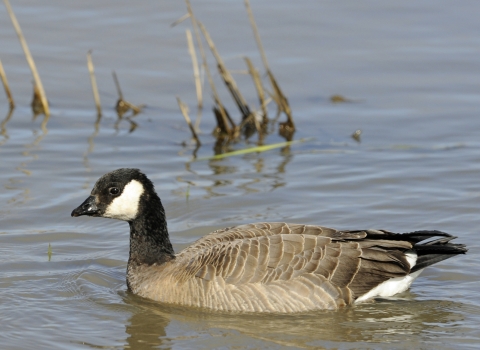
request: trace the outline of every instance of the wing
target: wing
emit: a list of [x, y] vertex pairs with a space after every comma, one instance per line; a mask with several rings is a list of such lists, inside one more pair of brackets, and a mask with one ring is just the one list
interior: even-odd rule
[[364, 231], [340, 231], [335, 229], [313, 225], [291, 224], [280, 222], [272, 222], [268, 223], [255, 223], [220, 229], [213, 232], [201, 238], [185, 249], [180, 253], [187, 255], [195, 253], [203, 249], [214, 246], [220, 243], [257, 237], [271, 236], [281, 234], [303, 234], [328, 237], [340, 237], [348, 232], [351, 237], [365, 238], [366, 234]]
[[[260, 223], [239, 226], [216, 231], [202, 238], [179, 254], [178, 259], [186, 265], [181, 271], [183, 279], [191, 278], [200, 279], [204, 283], [221, 280], [223, 284], [233, 286], [258, 285], [268, 288], [283, 288], [285, 293], [293, 293], [306, 299], [325, 298], [334, 299], [337, 304], [347, 304], [389, 278], [408, 275], [410, 267], [404, 255], [404, 251], [412, 248], [412, 244], [406, 241], [388, 240], [390, 233], [383, 231], [340, 231], [319, 226], [278, 223]], [[368, 234], [376, 235], [374, 239], [367, 239]]]

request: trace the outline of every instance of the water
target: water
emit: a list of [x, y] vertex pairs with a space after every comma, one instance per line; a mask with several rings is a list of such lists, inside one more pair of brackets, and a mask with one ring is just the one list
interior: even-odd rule
[[[4, 119], [0, 136], [0, 312], [2, 349], [176, 348], [354, 348], [358, 349], [433, 348], [478, 348], [480, 317], [477, 232], [480, 225], [480, 143], [478, 138], [480, 99], [480, 46], [477, 2], [425, 1], [314, 2], [264, 1], [252, 4], [270, 64], [290, 102], [298, 130], [293, 138], [314, 137], [313, 141], [258, 154], [251, 154], [214, 161], [193, 161], [189, 133], [174, 98], [178, 95], [189, 104], [195, 116], [195, 92], [185, 37], [186, 23], [170, 29], [169, 25], [186, 12], [182, 2], [118, 1], [47, 2], [11, 1], [40, 72], [51, 106], [51, 117], [42, 129], [43, 115], [33, 119], [29, 105], [32, 91], [31, 76], [4, 7], [0, 7], [0, 55], [18, 106], [9, 120]], [[428, 228], [450, 231], [471, 248], [468, 255], [456, 257], [427, 269], [410, 290], [394, 299], [381, 300], [338, 311], [283, 316], [220, 314], [156, 304], [126, 292], [125, 272], [128, 249], [128, 224], [105, 219], [70, 217], [70, 212], [85, 199], [98, 176], [118, 167], [139, 167], [153, 180], [167, 210], [171, 238], [177, 251], [215, 228], [265, 220], [310, 223], [347, 229], [382, 228], [402, 232]], [[246, 70], [242, 57], [248, 54], [257, 66], [261, 64], [242, 1], [212, 1], [193, 4], [195, 12], [209, 30], [229, 69]], [[110, 71], [116, 70], [127, 101], [148, 106], [134, 121], [139, 125], [132, 133], [127, 119], [118, 123], [113, 107], [117, 97]], [[98, 126], [84, 55], [92, 48], [104, 115]], [[202, 122], [200, 157], [213, 156], [211, 97], [208, 91]], [[254, 87], [247, 75], [235, 75], [243, 92], [252, 104], [256, 103]], [[239, 117], [216, 73], [215, 80], [233, 116]], [[353, 101], [341, 104], [330, 104], [329, 96], [340, 93]], [[7, 114], [7, 100], [0, 93], [0, 113]], [[363, 130], [360, 144], [349, 136], [357, 129]], [[266, 143], [282, 142], [280, 137], [272, 133]], [[248, 146], [240, 142], [234, 149]]]

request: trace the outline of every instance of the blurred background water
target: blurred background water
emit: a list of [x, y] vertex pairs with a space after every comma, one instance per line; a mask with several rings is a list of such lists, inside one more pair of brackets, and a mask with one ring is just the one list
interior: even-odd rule
[[[51, 1], [11, 0], [12, 5], [37, 64], [51, 107], [51, 117], [42, 128], [43, 115], [34, 118], [29, 104], [32, 96], [31, 74], [4, 6], [0, 6], [0, 54], [17, 106], [8, 118], [8, 100], [0, 92], [0, 173], [0, 341], [4, 349], [175, 348], [324, 348], [329, 349], [478, 348], [480, 319], [478, 253], [480, 149], [480, 25], [477, 1], [301, 1], [252, 1], [252, 7], [272, 70], [290, 102], [297, 128], [294, 139], [313, 137], [312, 141], [273, 150], [217, 160], [193, 161], [190, 134], [174, 98], [179, 95], [195, 115], [195, 90], [185, 36], [186, 22], [172, 28], [170, 24], [187, 12], [184, 3], [177, 1]], [[139, 167], [153, 180], [166, 208], [171, 238], [177, 251], [216, 228], [265, 220], [318, 224], [345, 229], [383, 228], [399, 232], [436, 228], [459, 236], [458, 242], [468, 244], [470, 252], [428, 268], [410, 290], [394, 299], [380, 300], [334, 312], [279, 316], [219, 314], [155, 304], [126, 292], [125, 271], [128, 254], [128, 224], [111, 220], [70, 217], [70, 211], [85, 199], [99, 175], [120, 167]], [[193, 1], [194, 11], [208, 29], [229, 69], [246, 70], [243, 57], [248, 56], [261, 68], [261, 61], [242, 1]], [[115, 69], [127, 101], [148, 106], [132, 120], [138, 125], [131, 133], [129, 120], [118, 120], [114, 107], [117, 97], [111, 73]], [[209, 134], [214, 125], [211, 94], [207, 90], [201, 125], [200, 157], [212, 156], [215, 139]], [[91, 48], [104, 115], [97, 125], [85, 54]], [[249, 103], [257, 104], [254, 86], [248, 75], [234, 75]], [[215, 81], [234, 118], [240, 119], [216, 72]], [[337, 93], [350, 99], [350, 103], [332, 103], [329, 98]], [[267, 137], [266, 144], [284, 141], [275, 132]], [[356, 129], [362, 129], [361, 143], [349, 137]], [[234, 150], [250, 146], [257, 138], [234, 145]]]

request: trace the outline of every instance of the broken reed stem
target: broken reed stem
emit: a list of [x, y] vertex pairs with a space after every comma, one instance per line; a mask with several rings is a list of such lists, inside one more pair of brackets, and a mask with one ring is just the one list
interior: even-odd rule
[[200, 78], [200, 74], [199, 71], [197, 58], [191, 32], [189, 29], [186, 29], [186, 34], [189, 52], [192, 60], [193, 70], [197, 96], [198, 108], [201, 109], [203, 105], [202, 90], [202, 86]]
[[288, 125], [294, 132], [295, 128], [295, 127], [291, 113], [291, 110], [288, 101], [286, 97], [283, 93], [275, 79], [272, 72], [268, 69], [267, 73], [278, 99], [277, 103], [278, 103], [280, 109], [286, 114], [287, 118]]
[[198, 24], [210, 48], [210, 49], [216, 60], [218, 65], [218, 69], [226, 85], [233, 97], [244, 118], [246, 118], [250, 115], [250, 111], [248, 105], [238, 89], [235, 81], [232, 76], [228, 70], [225, 66], [221, 57], [216, 49], [214, 43], [209, 34], [205, 28], [202, 23], [199, 22]]
[[114, 80], [118, 95], [119, 95], [119, 100], [123, 100], [123, 96], [118, 79], [115, 71], [112, 71], [112, 73]]
[[190, 14], [188, 13], [184, 15], [180, 18], [173, 22], [170, 26], [173, 27], [181, 23], [187, 19], [189, 18]]
[[261, 127], [257, 119], [256, 118], [255, 112], [252, 112], [248, 117], [243, 119], [240, 125], [240, 129], [241, 129], [248, 123], [252, 123], [255, 127], [258, 133], [261, 134]]
[[102, 113], [100, 99], [94, 71], [94, 66], [92, 61], [91, 54], [92, 50], [87, 51], [87, 64], [90, 75], [90, 77], [95, 103], [97, 110], [97, 115], [101, 117]]
[[122, 100], [122, 101], [125, 105], [127, 107], [133, 110], [133, 115], [139, 114], [146, 105], [144, 104], [138, 105], [138, 106], [131, 103], [125, 100]]
[[[119, 81], [118, 79], [115, 71], [112, 71], [112, 73], [116, 87], [119, 98], [117, 101], [116, 108], [117, 114], [121, 119], [125, 113], [130, 109], [133, 111], [133, 115], [140, 113], [145, 106], [144, 104], [140, 105], [137, 106], [127, 101], [123, 98], [123, 94], [120, 87]], [[135, 122], [130, 122], [133, 123]]]
[[265, 94], [261, 80], [258, 72], [253, 65], [251, 61], [248, 57], [244, 58], [247, 64], [249, 71], [250, 75], [251, 75], [255, 85], [257, 92], [261, 109], [262, 110], [263, 118], [263, 123], [265, 127], [268, 122], [267, 111], [265, 98]]
[[231, 126], [234, 130], [236, 126], [233, 121], [229, 116], [219, 96], [212, 77], [210, 71], [207, 69], [206, 71], [210, 86], [213, 95], [214, 101], [216, 105], [218, 108], [220, 115], [225, 126], [225, 131], [228, 135], [232, 136], [232, 129], [229, 127]]
[[[210, 70], [208, 66], [205, 52], [201, 38], [196, 18], [191, 7], [189, 0], [185, 0], [187, 6], [188, 16], [190, 17], [195, 35], [200, 53], [202, 60], [202, 66], [208, 77], [210, 86], [212, 87], [212, 91], [216, 92], [213, 80], [211, 76]], [[220, 101], [220, 105], [219, 105], [222, 115], [225, 117], [226, 114], [223, 106]], [[203, 105], [203, 97], [202, 99], [202, 106], [199, 106], [200, 109]]]
[[[236, 133], [235, 128], [236, 130], [236, 126], [231, 118], [227, 112], [220, 99], [215, 89], [214, 95], [214, 99], [215, 103], [218, 108], [223, 124], [225, 127], [225, 131], [228, 135], [233, 137], [234, 138], [235, 138], [234, 134]], [[233, 132], [232, 130], [233, 127]]]
[[193, 13], [189, 0], [185, 0], [186, 2], [188, 14], [191, 20], [195, 35], [199, 49], [202, 59], [202, 65], [205, 70], [208, 74], [210, 74], [209, 69], [207, 63], [205, 51], [203, 47], [203, 46], [196, 18]]
[[202, 66], [206, 73], [213, 96], [216, 105], [224, 126], [225, 126], [225, 132], [230, 136], [228, 137], [236, 138], [237, 128], [234, 122], [229, 115], [226, 110], [219, 96], [216, 88], [209, 68], [207, 64], [207, 61], [200, 34], [199, 25], [194, 14], [190, 4], [190, 0], [185, 0], [187, 6], [187, 10], [191, 20], [198, 46], [202, 59]]
[[235, 130], [236, 126], [232, 119], [230, 117], [222, 103], [219, 96], [216, 88], [209, 68], [207, 62], [206, 54], [203, 45], [200, 34], [199, 26], [190, 4], [190, 0], [185, 0], [187, 6], [187, 10], [192, 23], [193, 28], [202, 60], [202, 66], [205, 70], [214, 99], [214, 101], [220, 114], [220, 118], [221, 118], [226, 129], [225, 131], [228, 135], [232, 136], [236, 132], [231, 129], [227, 120], [230, 122], [231, 127]]
[[265, 52], [261, 40], [255, 20], [253, 16], [253, 13], [251, 9], [249, 0], [245, 0], [245, 4], [249, 18], [254, 34], [256, 42], [262, 58], [262, 60], [266, 70], [269, 70], [269, 67]]
[[19, 24], [13, 11], [10, 5], [9, 0], [4, 0], [4, 2], [16, 32], [18, 36], [23, 49], [28, 64], [29, 64], [34, 80], [39, 92], [45, 115], [49, 116], [50, 114], [48, 102], [43, 86], [34, 61], [27, 44]]
[[9, 101], [10, 108], [11, 110], [15, 108], [15, 105], [12, 94], [11, 93], [6, 75], [1, 60], [0, 61], [0, 77], [2, 81], [7, 97]]
[[262, 60], [268, 75], [276, 96], [273, 96], [279, 107], [287, 116], [289, 127], [293, 130], [295, 130], [293, 119], [291, 114], [291, 110], [287, 99], [281, 90], [272, 73], [270, 70], [269, 66], [263, 46], [253, 14], [251, 9], [249, 0], [245, 0], [245, 4], [249, 18], [254, 34], [256, 42], [262, 58]]
[[177, 101], [180, 109], [188, 125], [197, 144], [197, 145], [201, 145], [201, 143], [196, 133], [195, 129], [192, 124], [189, 116], [188, 115], [188, 109], [187, 105], [183, 103], [179, 97], [177, 95]]
[[34, 117], [42, 113], [44, 113], [44, 109], [42, 103], [39, 91], [37, 85], [33, 84], [33, 96], [31, 104], [32, 110], [34, 114]]

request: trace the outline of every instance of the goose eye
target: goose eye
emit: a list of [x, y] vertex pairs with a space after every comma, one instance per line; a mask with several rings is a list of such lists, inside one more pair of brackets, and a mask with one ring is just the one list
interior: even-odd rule
[[119, 189], [115, 187], [113, 187], [109, 189], [109, 193], [112, 195], [117, 195], [119, 193]]

